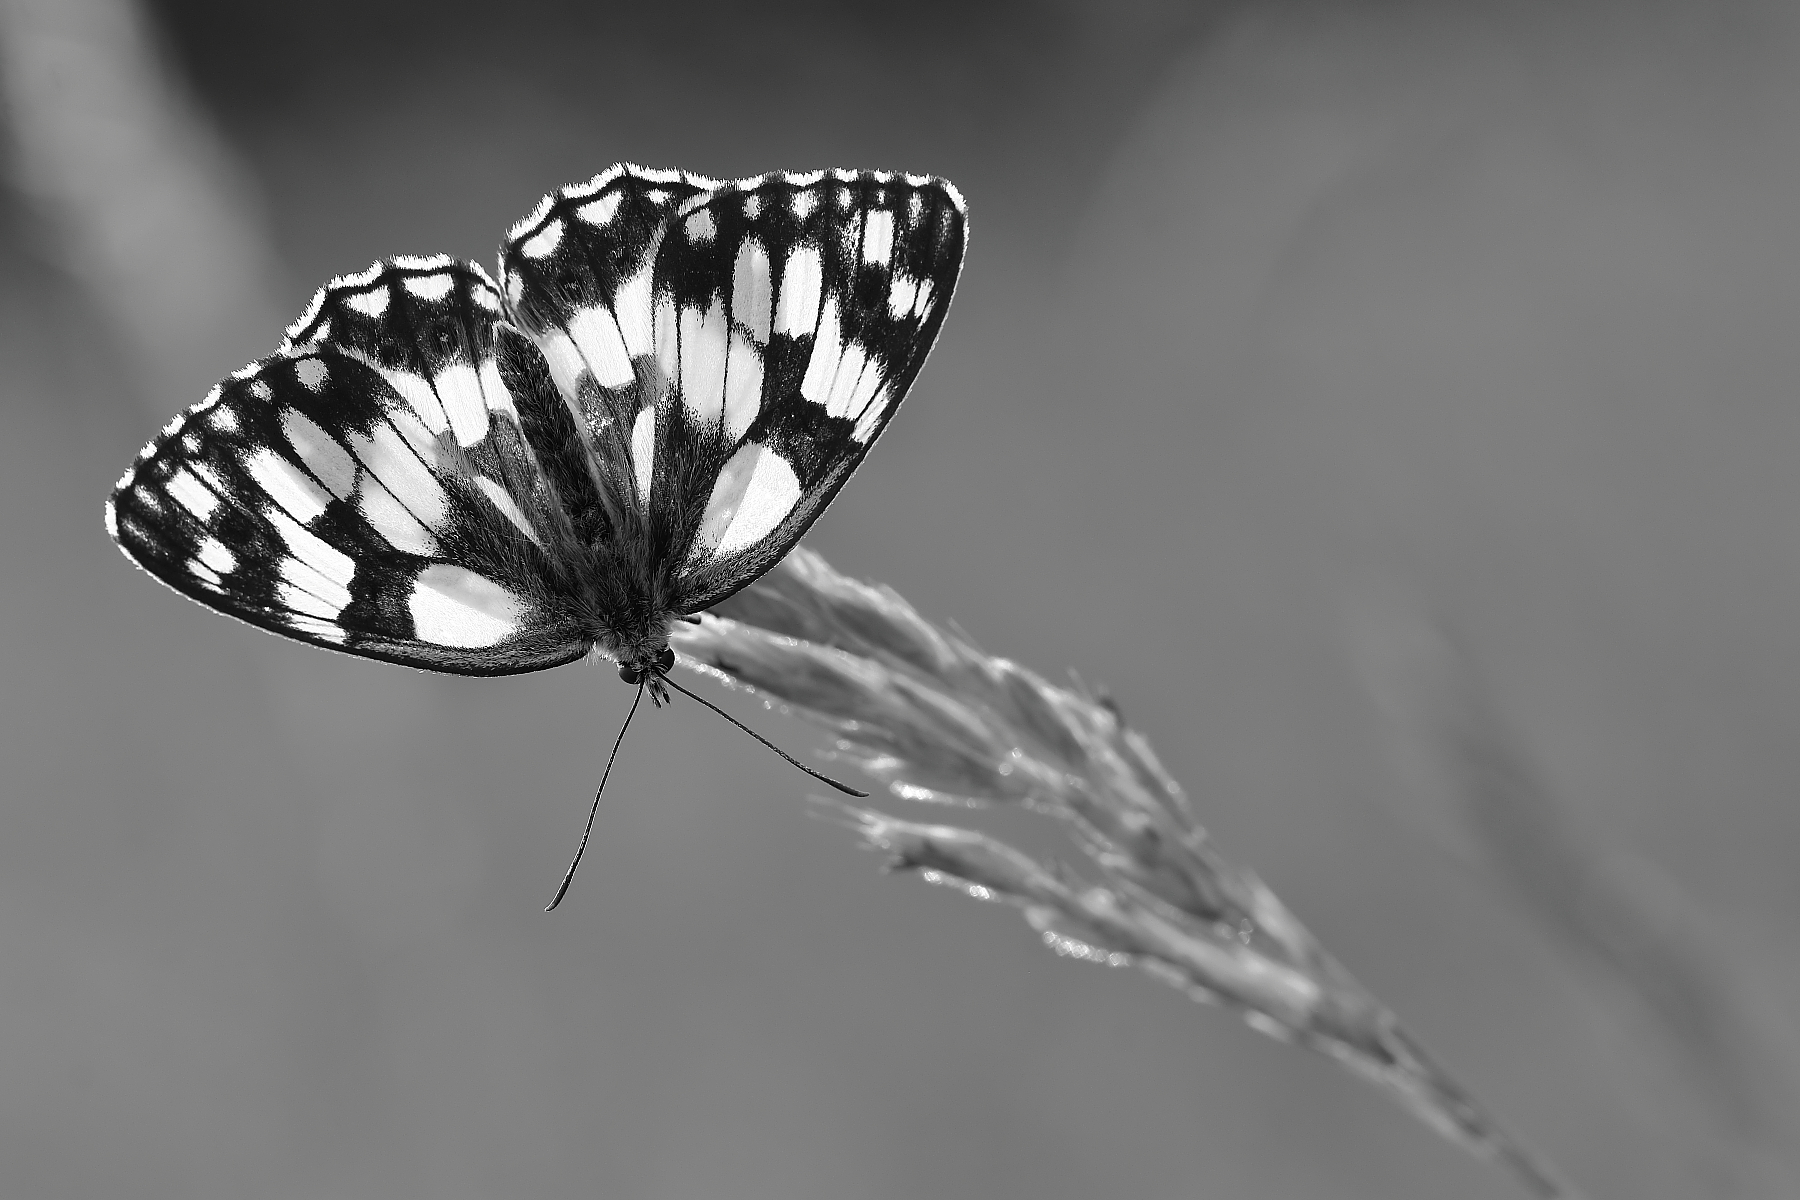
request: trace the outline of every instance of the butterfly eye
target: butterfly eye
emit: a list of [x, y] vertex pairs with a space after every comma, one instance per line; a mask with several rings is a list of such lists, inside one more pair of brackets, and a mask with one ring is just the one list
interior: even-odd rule
[[656, 662], [656, 669], [658, 673], [665, 674], [672, 670], [675, 663], [675, 654], [672, 648], [665, 646], [660, 653]]
[[642, 671], [633, 665], [621, 663], [618, 668], [619, 677], [626, 683], [635, 685], [642, 680]]

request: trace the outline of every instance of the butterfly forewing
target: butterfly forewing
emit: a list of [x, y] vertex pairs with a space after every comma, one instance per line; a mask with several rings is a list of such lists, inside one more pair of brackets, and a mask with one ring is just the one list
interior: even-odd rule
[[[275, 355], [229, 378], [147, 447], [108, 501], [109, 525], [126, 553], [158, 578], [195, 599], [264, 628], [321, 645], [437, 670], [493, 675], [544, 668], [579, 657], [588, 647], [562, 573], [584, 497], [563, 494], [588, 483], [545, 469], [523, 431], [534, 424], [573, 433], [552, 389], [508, 359], [498, 293], [481, 269], [442, 258], [385, 263], [324, 288]], [[544, 438], [554, 461], [560, 443]]]
[[803, 176], [777, 175], [722, 186], [689, 202], [673, 217], [656, 253], [651, 290], [652, 359], [639, 376], [662, 384], [643, 388], [631, 446], [634, 475], [648, 490], [652, 537], [672, 566], [683, 611], [700, 611], [742, 587], [784, 555], [829, 502], [881, 432], [924, 361], [948, 307], [966, 238], [960, 196], [942, 180], [869, 172], [832, 172]]

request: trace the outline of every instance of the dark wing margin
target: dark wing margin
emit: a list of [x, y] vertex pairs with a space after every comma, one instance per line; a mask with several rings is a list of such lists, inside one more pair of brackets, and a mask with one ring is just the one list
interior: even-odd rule
[[774, 175], [718, 186], [679, 209], [657, 248], [651, 280], [651, 363], [640, 366], [639, 377], [667, 382], [640, 394], [630, 446], [634, 473], [647, 487], [653, 539], [674, 570], [673, 591], [681, 612], [699, 611], [730, 595], [777, 562], [820, 514], [886, 427], [937, 338], [957, 280], [966, 244], [966, 209], [953, 184], [932, 177], [878, 172], [835, 171]]
[[386, 261], [322, 288], [275, 354], [232, 375], [147, 445], [108, 498], [106, 526], [129, 558], [164, 583], [207, 606], [278, 634], [349, 653], [444, 672], [492, 676], [544, 669], [586, 654], [578, 587], [565, 575], [580, 513], [596, 508], [593, 486], [570, 422], [534, 350], [504, 323], [499, 292], [480, 267], [440, 257]]

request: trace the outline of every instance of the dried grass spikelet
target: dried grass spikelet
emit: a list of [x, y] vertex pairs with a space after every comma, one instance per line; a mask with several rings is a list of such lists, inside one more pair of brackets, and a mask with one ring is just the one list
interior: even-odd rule
[[1014, 903], [1054, 950], [1090, 960], [1136, 966], [1200, 999], [1234, 1008], [1258, 1031], [1324, 1052], [1378, 1084], [1439, 1133], [1510, 1170], [1535, 1196], [1570, 1198], [1579, 1194], [1486, 1115], [1399, 1025], [1394, 1015], [1341, 967], [1252, 872], [1227, 862], [1212, 845], [1181, 788], [1107, 698], [1055, 684], [925, 620], [892, 589], [847, 579], [803, 547], [694, 626], [681, 626], [672, 637], [682, 664], [789, 706], [835, 733], [838, 757], [856, 762], [898, 798], [975, 805], [1014, 804], [1061, 819], [1088, 860], [1091, 879], [1057, 863], [1044, 863], [979, 831], [946, 824], [912, 822], [862, 807], [841, 809], [866, 844], [889, 853], [892, 865], [983, 899]]

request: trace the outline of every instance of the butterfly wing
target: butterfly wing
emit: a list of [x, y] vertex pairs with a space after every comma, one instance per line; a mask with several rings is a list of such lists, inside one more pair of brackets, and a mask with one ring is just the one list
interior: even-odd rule
[[658, 615], [700, 611], [744, 586], [789, 550], [859, 463], [922, 365], [948, 306], [966, 240], [962, 201], [950, 184], [922, 176], [842, 172], [768, 176], [724, 185], [686, 173], [619, 167], [547, 198], [502, 247], [505, 301], [479, 267], [443, 258], [393, 260], [326, 286], [274, 355], [233, 375], [147, 446], [107, 503], [108, 528], [132, 560], [189, 597], [274, 632], [357, 654], [455, 673], [504, 675], [574, 660], [595, 644], [654, 643]]
[[830, 502], [887, 424], [929, 354], [949, 305], [965, 249], [966, 221], [960, 194], [944, 180], [887, 173], [838, 171], [805, 176], [775, 175], [721, 188], [677, 213], [659, 251], [653, 278], [656, 365], [672, 384], [658, 412], [652, 509], [666, 525], [683, 611], [703, 610], [741, 588], [783, 557]]
[[698, 612], [738, 590], [782, 558], [827, 505], [885, 427], [935, 341], [957, 279], [965, 243], [965, 212], [958, 192], [941, 179], [874, 172], [775, 174], [728, 184], [622, 166], [547, 202], [502, 249], [508, 304], [542, 349], [573, 410], [584, 419], [600, 474], [623, 522], [644, 545], [653, 588], [677, 612]]
[[369, 657], [461, 674], [509, 674], [559, 665], [587, 652], [577, 589], [565, 574], [598, 505], [580, 438], [536, 351], [502, 320], [499, 292], [481, 268], [444, 258], [393, 260], [324, 287], [274, 355], [233, 375], [147, 445], [107, 502], [108, 528], [129, 557], [160, 580], [203, 604], [281, 635]]
[[655, 258], [673, 212], [718, 186], [715, 181], [688, 173], [619, 164], [587, 181], [547, 195], [534, 212], [513, 227], [500, 252], [500, 268], [511, 317], [537, 344], [564, 399], [585, 437], [592, 471], [618, 541], [641, 538], [637, 481], [632, 469], [633, 440], [638, 412], [656, 402], [660, 382], [654, 370], [651, 279]]

